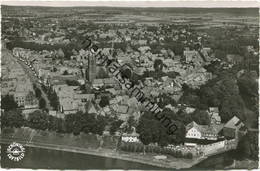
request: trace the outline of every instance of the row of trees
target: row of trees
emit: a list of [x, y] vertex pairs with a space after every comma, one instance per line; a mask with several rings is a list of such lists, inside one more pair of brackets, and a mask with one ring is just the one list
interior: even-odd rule
[[47, 95], [50, 102], [50, 104], [53, 108], [54, 110], [58, 111], [59, 109], [59, 102], [58, 97], [55, 91], [50, 87], [45, 87], [47, 86], [42, 85], [42, 89], [44, 90]]
[[123, 122], [114, 118], [110, 118], [100, 115], [91, 114], [80, 112], [73, 114], [69, 114], [65, 116], [65, 119], [58, 118], [47, 114], [47, 113], [40, 110], [35, 111], [29, 114], [28, 118], [26, 120], [23, 116], [21, 110], [11, 110], [3, 112], [1, 117], [2, 121], [2, 127], [12, 127], [19, 128], [23, 126], [27, 126], [34, 129], [55, 131], [61, 133], [72, 133], [79, 136], [80, 132], [97, 134], [102, 135], [104, 130], [107, 125], [111, 125], [109, 130], [112, 135], [117, 131]]
[[190, 152], [184, 154], [180, 151], [179, 150], [175, 150], [167, 148], [163, 148], [159, 146], [150, 146], [152, 145], [144, 146], [143, 144], [139, 143], [123, 143], [120, 145], [120, 149], [124, 151], [131, 152], [136, 152], [141, 153], [139, 152], [156, 153], [170, 155], [179, 158], [186, 158], [191, 159], [193, 158], [193, 154]]
[[45, 113], [39, 110], [36, 111], [30, 114], [29, 115], [27, 119], [25, 119], [23, 115], [21, 110], [10, 110], [2, 113], [1, 118], [1, 122], [3, 127], [19, 128], [23, 126], [27, 126], [35, 129], [46, 130], [46, 129], [55, 130], [62, 130], [60, 129], [55, 129], [55, 126], [59, 125], [57, 124], [56, 124], [55, 120], [60, 120], [61, 122], [61, 119], [48, 115]]
[[59, 102], [57, 94], [53, 91], [49, 91], [47, 95], [48, 95], [48, 99], [50, 100], [50, 104], [54, 109], [54, 110], [58, 111], [59, 109]]
[[[60, 133], [72, 133], [79, 136], [80, 132], [97, 134], [102, 135], [104, 131], [109, 122], [111, 126], [109, 130], [112, 136], [116, 132], [123, 122], [119, 120], [115, 120], [109, 121], [109, 118], [102, 116], [91, 114], [79, 112], [75, 114], [66, 115], [65, 120], [49, 115], [46, 113], [39, 110], [29, 114], [28, 118], [26, 120], [22, 115], [20, 110], [11, 110], [3, 113], [1, 117], [3, 127], [13, 127], [18, 128], [23, 126], [27, 126], [34, 129], [56, 131]], [[124, 143], [120, 145], [120, 149], [125, 151], [134, 152], [142, 152], [144, 151], [148, 152], [166, 154], [171, 155], [177, 157], [192, 158], [192, 154], [190, 153], [183, 155], [180, 151], [176, 151], [160, 147], [161, 146], [145, 146], [139, 143], [134, 143], [126, 144]], [[166, 136], [166, 134], [163, 135], [159, 133], [158, 136]], [[165, 139], [160, 139], [160, 142], [167, 140]], [[155, 125], [148, 125], [152, 127]], [[132, 122], [127, 125], [133, 124]], [[146, 134], [145, 136], [151, 136]], [[127, 122], [131, 122], [131, 120]], [[155, 135], [155, 133], [152, 134]]]
[[40, 89], [34, 84], [33, 86], [35, 93], [36, 98], [39, 100], [39, 108], [41, 109], [45, 109], [46, 107], [46, 102], [44, 98], [42, 97], [42, 93]]
[[100, 115], [90, 114], [81, 112], [77, 112], [79, 113], [67, 115], [65, 118], [65, 124], [66, 132], [69, 133], [73, 133], [74, 135], [78, 135], [80, 132], [97, 134], [100, 135], [102, 135], [106, 125], [107, 124], [106, 119], [104, 116]]
[[28, 122], [28, 126], [34, 129], [46, 130], [46, 129], [55, 131], [63, 133], [72, 133], [79, 136], [80, 132], [97, 134], [102, 135], [106, 125], [106, 119], [104, 116], [91, 114], [80, 112], [73, 114], [66, 115], [64, 121], [63, 119], [54, 117], [46, 114], [46, 113], [40, 111], [36, 111], [30, 114], [29, 113]]

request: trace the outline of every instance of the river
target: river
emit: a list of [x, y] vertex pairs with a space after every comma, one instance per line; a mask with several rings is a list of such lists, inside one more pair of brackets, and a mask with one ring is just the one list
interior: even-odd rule
[[[1, 148], [1, 166], [4, 168], [21, 168], [44, 169], [163, 169], [158, 167], [147, 165], [139, 163], [122, 160], [109, 158], [77, 153], [60, 151], [58, 150], [51, 150], [39, 148], [31, 147], [26, 147], [25, 153], [25, 157], [21, 161], [17, 162], [12, 161], [7, 157], [6, 153], [7, 145], [2, 143]], [[221, 169], [232, 164], [234, 159], [234, 152], [230, 151], [225, 153], [212, 156], [198, 164], [192, 167], [192, 169]]]
[[77, 153], [60, 151], [58, 150], [51, 150], [39, 148], [29, 147], [25, 147], [25, 157], [21, 161], [17, 162], [13, 161], [8, 158], [6, 153], [7, 145], [1, 144], [1, 167], [6, 168], [21, 168], [44, 169], [163, 169], [158, 167], [147, 165], [139, 163], [116, 159], [109, 158]]

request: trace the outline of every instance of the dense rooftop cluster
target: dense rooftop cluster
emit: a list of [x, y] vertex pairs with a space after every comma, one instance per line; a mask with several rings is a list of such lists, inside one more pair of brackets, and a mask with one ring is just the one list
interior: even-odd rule
[[[126, 143], [131, 142], [141, 142], [146, 145], [151, 144], [181, 150], [177, 145], [182, 145], [182, 152], [197, 155], [212, 153], [235, 144], [242, 137], [254, 128], [258, 128], [258, 97], [257, 92], [258, 74], [258, 57], [259, 53], [257, 37], [257, 26], [250, 24], [218, 23], [219, 25], [205, 28], [192, 24], [173, 22], [154, 22], [130, 21], [131, 23], [106, 21], [108, 20], [85, 21], [83, 15], [77, 14], [60, 17], [51, 17], [32, 19], [25, 17], [3, 17], [3, 31], [2, 35], [3, 49], [1, 85], [2, 89], [2, 109], [4, 109], [4, 117], [16, 108], [22, 111], [15, 113], [32, 124], [26, 124], [37, 129], [48, 129], [66, 133], [78, 134], [82, 132], [123, 136], [122, 141]], [[98, 62], [88, 48], [84, 48], [83, 41], [88, 39], [97, 45], [102, 54], [122, 65], [127, 64], [132, 68], [122, 68], [122, 72], [140, 88], [147, 98], [156, 103], [163, 109], [163, 113], [176, 122], [178, 127], [176, 135], [168, 135], [162, 125], [150, 115], [135, 97], [130, 96], [129, 92]], [[62, 124], [57, 128], [49, 128], [43, 123], [38, 125], [34, 122], [38, 116], [46, 118], [40, 122], [48, 122], [48, 118], [54, 118]], [[12, 102], [18, 104], [11, 108], [7, 104]], [[72, 22], [67, 22], [64, 18], [70, 18]], [[96, 130], [93, 123], [100, 125]], [[88, 119], [94, 122], [89, 124]]]

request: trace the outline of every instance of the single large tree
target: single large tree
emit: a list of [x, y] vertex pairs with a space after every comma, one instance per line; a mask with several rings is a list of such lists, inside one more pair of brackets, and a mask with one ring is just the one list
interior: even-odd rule
[[192, 114], [192, 119], [197, 123], [201, 125], [209, 125], [210, 123], [210, 118], [208, 113], [204, 110], [200, 110], [196, 109]]
[[105, 106], [109, 105], [109, 97], [107, 96], [103, 96], [102, 95], [101, 100], [99, 104], [101, 107], [105, 107]]
[[42, 95], [41, 90], [37, 87], [35, 87], [35, 94], [38, 99], [41, 98], [41, 93]]
[[59, 102], [58, 97], [56, 93], [57, 92], [55, 92], [51, 90], [49, 90], [48, 93], [48, 98], [50, 101], [50, 105], [55, 109], [53, 110], [58, 110], [59, 106]]
[[41, 109], [45, 109], [46, 107], [46, 102], [44, 98], [41, 98], [39, 101], [39, 108]]

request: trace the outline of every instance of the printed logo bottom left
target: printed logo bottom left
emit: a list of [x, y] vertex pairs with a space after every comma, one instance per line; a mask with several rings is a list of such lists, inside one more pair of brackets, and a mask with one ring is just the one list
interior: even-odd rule
[[25, 155], [25, 148], [19, 143], [14, 142], [10, 144], [7, 149], [7, 155], [10, 160], [17, 161], [17, 162], [23, 159]]

